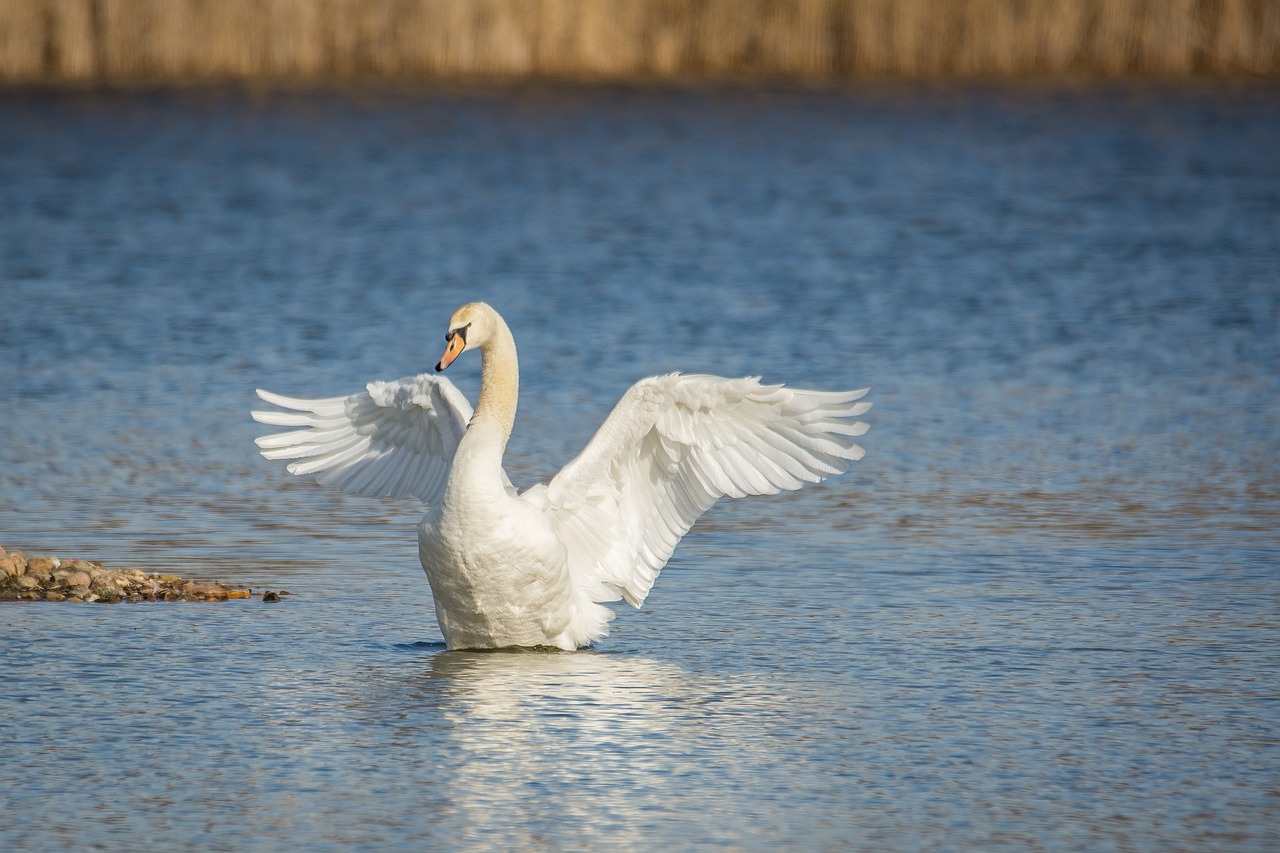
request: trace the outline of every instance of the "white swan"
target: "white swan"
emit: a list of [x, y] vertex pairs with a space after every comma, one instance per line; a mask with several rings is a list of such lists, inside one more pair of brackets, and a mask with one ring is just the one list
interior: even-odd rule
[[572, 651], [603, 637], [614, 614], [600, 603], [623, 599], [638, 608], [682, 536], [717, 499], [790, 490], [840, 472], [864, 453], [852, 439], [868, 429], [855, 419], [871, 406], [859, 400], [867, 391], [817, 392], [761, 384], [759, 379], [673, 374], [642, 379], [628, 390], [584, 450], [548, 483], [517, 494], [501, 465], [514, 420], [518, 390], [518, 365], [514, 338], [502, 317], [486, 303], [469, 303], [453, 313], [445, 338], [448, 345], [435, 371], [444, 371], [465, 348], [481, 351], [483, 380], [475, 412], [450, 380], [428, 374], [369, 385], [363, 394], [315, 400], [291, 399], [258, 389], [261, 399], [289, 411], [254, 411], [258, 423], [299, 428], [256, 439], [267, 459], [297, 459], [287, 469], [355, 494], [391, 497], [416, 496], [431, 506], [419, 527], [419, 555], [434, 597], [439, 625], [450, 649], [549, 646]]

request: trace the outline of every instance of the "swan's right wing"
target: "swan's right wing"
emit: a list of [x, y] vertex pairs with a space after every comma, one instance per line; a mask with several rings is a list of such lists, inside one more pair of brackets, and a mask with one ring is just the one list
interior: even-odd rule
[[446, 377], [424, 374], [388, 382], [371, 382], [364, 393], [324, 399], [292, 399], [259, 389], [256, 394], [263, 400], [288, 411], [254, 411], [251, 416], [260, 423], [297, 428], [255, 439], [267, 459], [296, 459], [286, 469], [296, 475], [313, 475], [317, 481], [352, 494], [398, 498], [413, 495], [427, 503], [437, 503], [443, 494], [454, 456], [473, 411], [463, 394]]
[[845, 470], [849, 462], [861, 458], [864, 450], [853, 440], [868, 428], [855, 419], [871, 406], [860, 399], [867, 391], [819, 392], [762, 384], [758, 378], [726, 379], [722, 377], [674, 374], [641, 380], [625, 394], [586, 448], [549, 483], [544, 494], [529, 497], [542, 504], [567, 550], [570, 570], [595, 601], [623, 598], [638, 608], [681, 537], [717, 499], [793, 490]]

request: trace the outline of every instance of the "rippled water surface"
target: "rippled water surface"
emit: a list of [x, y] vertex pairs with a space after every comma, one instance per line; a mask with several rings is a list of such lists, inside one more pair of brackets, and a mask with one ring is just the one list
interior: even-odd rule
[[[648, 89], [0, 94], [0, 545], [295, 592], [280, 604], [0, 605], [0, 847], [7, 849], [530, 849], [1270, 849], [1280, 838], [1280, 97], [1273, 85], [1184, 88], [869, 88], [837, 91]], [[620, 606], [611, 637], [582, 653], [445, 653], [414, 544], [417, 505], [337, 496], [255, 456], [252, 389], [324, 397], [430, 368], [452, 308], [481, 297], [505, 313], [521, 347], [523, 396], [507, 465], [519, 485], [546, 478], [578, 451], [624, 389], [638, 377], [680, 368], [829, 388], [873, 386], [867, 458], [848, 475], [800, 493], [716, 506], [684, 541], [642, 611]], [[479, 364], [464, 357], [452, 376], [474, 399]]]

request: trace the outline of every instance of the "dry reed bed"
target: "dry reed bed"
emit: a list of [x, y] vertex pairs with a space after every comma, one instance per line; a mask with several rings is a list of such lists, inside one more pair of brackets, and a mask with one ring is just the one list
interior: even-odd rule
[[912, 76], [1280, 74], [1280, 0], [0, 0], [0, 80], [304, 78], [364, 75], [397, 77], [540, 76], [614, 77], [643, 75]]

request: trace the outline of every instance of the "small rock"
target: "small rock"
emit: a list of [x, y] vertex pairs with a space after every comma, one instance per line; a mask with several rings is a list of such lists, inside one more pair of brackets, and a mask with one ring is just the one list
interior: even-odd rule
[[225, 589], [221, 584], [213, 583], [205, 583], [190, 581], [183, 585], [182, 590], [185, 594], [207, 599], [217, 600], [226, 597], [226, 593]]
[[65, 600], [67, 596], [62, 593], [55, 590], [53, 590], [46, 592], [45, 599], [52, 602], [59, 602]]
[[65, 585], [69, 587], [76, 587], [81, 586], [88, 587], [92, 584], [92, 579], [87, 571], [75, 571], [65, 577]]
[[110, 577], [99, 577], [92, 582], [91, 589], [104, 600], [118, 601], [123, 595], [123, 591], [114, 583]]
[[33, 558], [28, 561], [27, 572], [33, 574], [38, 574], [45, 575], [60, 567], [60, 561], [55, 557], [46, 557], [42, 556]]
[[25, 572], [26, 564], [21, 554], [16, 552], [0, 558], [0, 577], [11, 577], [21, 575]]
[[15, 578], [12, 585], [21, 590], [30, 590], [38, 588], [39, 582], [36, 578], [30, 575], [23, 575]]
[[30, 576], [41, 578], [47, 577], [53, 573], [58, 566], [48, 557], [37, 557], [26, 561], [25, 573]]
[[280, 595], [273, 591], [264, 591], [262, 598], [262, 602], [278, 602], [281, 600]]

